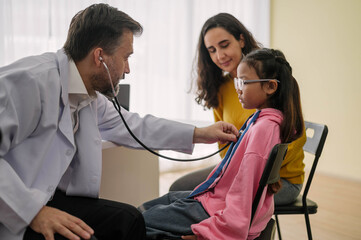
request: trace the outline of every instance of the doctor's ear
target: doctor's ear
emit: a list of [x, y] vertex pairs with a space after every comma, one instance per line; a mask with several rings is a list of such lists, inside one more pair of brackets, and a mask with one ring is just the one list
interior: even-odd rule
[[101, 48], [97, 48], [93, 50], [93, 54], [92, 54], [95, 64], [98, 66], [102, 65], [102, 63], [104, 60], [102, 56], [103, 54], [103, 49]]

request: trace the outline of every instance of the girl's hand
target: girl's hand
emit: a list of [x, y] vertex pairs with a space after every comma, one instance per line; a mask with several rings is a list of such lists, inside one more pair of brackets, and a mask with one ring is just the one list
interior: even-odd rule
[[188, 235], [180, 237], [183, 239], [192, 240], [197, 240], [197, 236], [195, 235]]

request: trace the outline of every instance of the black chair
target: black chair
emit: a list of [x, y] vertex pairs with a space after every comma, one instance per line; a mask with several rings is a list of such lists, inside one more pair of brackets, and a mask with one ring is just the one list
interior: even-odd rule
[[[278, 182], [280, 178], [279, 172], [280, 172], [281, 165], [285, 157], [288, 148], [288, 144], [276, 144], [273, 148], [269, 156], [265, 167], [260, 180], [259, 184], [252, 206], [252, 213], [251, 217], [250, 226], [251, 226], [255, 212], [256, 212], [262, 193], [265, 187], [270, 184]], [[271, 218], [266, 227], [258, 238], [255, 239], [260, 240], [269, 240], [274, 239], [275, 231], [275, 221]]]
[[280, 240], [282, 239], [281, 235], [280, 226], [278, 218], [278, 215], [302, 214], [305, 216], [305, 220], [307, 229], [308, 238], [312, 240], [312, 235], [310, 223], [309, 218], [309, 214], [316, 214], [318, 206], [317, 203], [307, 198], [307, 195], [309, 191], [319, 158], [323, 149], [324, 144], [328, 133], [328, 129], [326, 125], [309, 122], [305, 121], [305, 129], [313, 129], [313, 136], [308, 136], [305, 144], [303, 148], [305, 152], [307, 152], [314, 155], [313, 163], [304, 189], [302, 194], [298, 197], [296, 201], [290, 204], [286, 205], [275, 205], [275, 216], [278, 234]]

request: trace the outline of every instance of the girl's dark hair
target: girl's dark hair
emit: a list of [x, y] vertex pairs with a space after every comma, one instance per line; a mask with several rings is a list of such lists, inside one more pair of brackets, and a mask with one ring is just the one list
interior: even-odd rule
[[121, 36], [125, 30], [129, 30], [134, 34], [141, 35], [143, 29], [140, 24], [125, 13], [117, 9], [106, 4], [94, 4], [77, 13], [72, 19], [69, 29], [67, 39], [64, 45], [65, 51], [69, 58], [73, 59], [75, 61], [79, 61], [85, 58], [91, 49], [95, 47], [102, 47], [105, 53], [111, 55], [119, 45]]
[[283, 114], [284, 118], [281, 124], [281, 141], [285, 143], [289, 143], [297, 139], [303, 134], [304, 128], [304, 122], [302, 112], [299, 88], [298, 84], [292, 73], [292, 68], [281, 51], [272, 49], [263, 48], [251, 52], [241, 61], [244, 62], [250, 67], [254, 68], [257, 74], [260, 79], [276, 79], [280, 81], [276, 91], [269, 99], [270, 107], [280, 110]]
[[240, 36], [243, 35], [245, 46], [242, 50], [243, 54], [247, 54], [251, 51], [260, 47], [260, 44], [255, 40], [253, 36], [240, 21], [230, 14], [226, 13], [220, 13], [208, 19], [203, 26], [199, 37], [196, 57], [195, 58], [195, 62], [197, 62], [196, 70], [197, 74], [197, 83], [196, 102], [201, 105], [208, 108], [213, 108], [218, 107], [218, 92], [220, 87], [226, 80], [223, 75], [222, 71], [212, 60], [204, 43], [204, 38], [207, 32], [211, 29], [219, 27], [222, 28], [234, 36], [236, 40], [240, 40]]

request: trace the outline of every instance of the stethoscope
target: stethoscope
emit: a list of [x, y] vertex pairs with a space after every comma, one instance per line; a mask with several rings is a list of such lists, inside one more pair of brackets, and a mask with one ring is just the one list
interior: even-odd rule
[[203, 157], [188, 159], [182, 159], [169, 157], [158, 153], [149, 148], [142, 142], [136, 137], [129, 127], [124, 118], [121, 112], [121, 108], [119, 103], [116, 97], [117, 96], [115, 88], [114, 88], [112, 80], [108, 66], [105, 63], [102, 57], [99, 57], [99, 59], [104, 66], [107, 72], [109, 80], [111, 85], [112, 91], [113, 96], [106, 96], [107, 98], [111, 100], [116, 110], [117, 111], [130, 135], [145, 149], [155, 155], [159, 157], [164, 158], [169, 160], [180, 161], [196, 161], [205, 159], [213, 156], [224, 150], [226, 148], [232, 143], [230, 142], [228, 143], [223, 147], [217, 151], [213, 153]]

